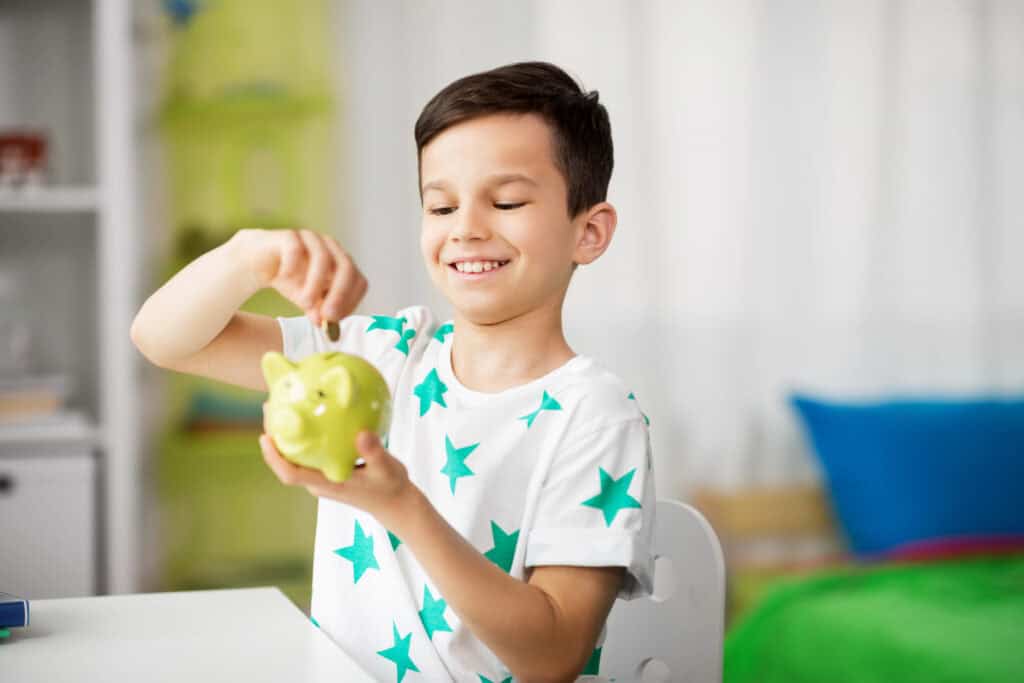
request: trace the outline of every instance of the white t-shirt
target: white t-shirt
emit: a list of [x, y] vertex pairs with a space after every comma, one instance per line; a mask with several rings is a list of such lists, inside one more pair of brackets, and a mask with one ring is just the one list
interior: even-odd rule
[[[333, 344], [307, 317], [279, 318], [285, 356], [295, 362], [314, 352], [341, 351], [362, 356], [380, 369], [392, 393], [392, 423], [385, 442], [388, 450], [406, 465], [409, 476], [449, 524], [489, 559], [517, 579], [525, 580], [526, 568], [538, 565], [617, 566], [628, 568], [618, 597], [631, 599], [652, 593], [653, 561], [650, 550], [655, 494], [647, 421], [632, 394], [616, 376], [580, 355], [538, 380], [494, 394], [476, 392], [463, 387], [453, 374], [450, 354], [454, 335], [452, 323], [438, 324], [428, 309], [417, 305], [388, 316], [351, 316], [341, 321], [341, 338]], [[507, 681], [511, 674], [496, 656], [465, 627], [406, 546], [366, 512], [329, 499], [320, 499], [314, 555], [311, 619], [345, 651], [381, 681]], [[586, 672], [595, 674], [600, 652], [596, 649]]]

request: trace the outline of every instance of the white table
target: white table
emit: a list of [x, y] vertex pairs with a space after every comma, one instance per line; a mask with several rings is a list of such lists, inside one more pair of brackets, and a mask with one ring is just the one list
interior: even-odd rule
[[276, 587], [126, 595], [31, 601], [29, 627], [11, 629], [11, 638], [0, 642], [0, 681], [6, 683], [110, 682], [211, 681], [314, 683], [373, 683], [373, 679], [321, 632]]

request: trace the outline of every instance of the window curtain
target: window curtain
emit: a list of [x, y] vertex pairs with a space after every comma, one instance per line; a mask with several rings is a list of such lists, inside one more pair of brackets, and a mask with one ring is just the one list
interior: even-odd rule
[[795, 388], [837, 398], [1021, 393], [1024, 389], [1024, 61], [1024, 4], [1011, 0], [676, 0], [633, 2], [621, 0], [514, 3], [445, 0], [428, 3], [347, 2], [340, 27], [348, 93], [348, 169], [339, 190], [346, 198], [346, 237], [372, 282], [367, 307], [387, 308], [415, 301], [446, 309], [424, 274], [416, 243], [419, 219], [412, 124], [428, 97], [456, 77], [509, 62], [536, 58], [556, 62], [602, 95], [612, 119], [617, 161], [609, 196], [620, 212], [613, 246], [598, 263], [578, 270], [566, 301], [566, 332], [576, 351], [595, 356], [626, 380], [650, 420], [662, 496], [686, 497], [697, 485], [722, 487], [811, 480], [819, 475], [784, 397]]

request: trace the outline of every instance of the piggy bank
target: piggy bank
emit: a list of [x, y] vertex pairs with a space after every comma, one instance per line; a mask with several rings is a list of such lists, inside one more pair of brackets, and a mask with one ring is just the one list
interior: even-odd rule
[[338, 482], [347, 479], [359, 455], [355, 445], [356, 434], [366, 429], [383, 437], [389, 427], [391, 408], [390, 393], [384, 378], [372, 364], [357, 356], [340, 352], [314, 353], [298, 363], [293, 363], [280, 353], [268, 352], [262, 358], [262, 369], [269, 391], [264, 423], [279, 452], [287, 459], [301, 466], [318, 469], [331, 481]]

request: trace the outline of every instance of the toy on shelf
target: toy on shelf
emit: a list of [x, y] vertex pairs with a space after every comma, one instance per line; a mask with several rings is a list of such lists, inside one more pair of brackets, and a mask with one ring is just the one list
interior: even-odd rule
[[17, 189], [28, 190], [42, 187], [46, 181], [47, 161], [47, 137], [43, 132], [31, 129], [9, 129], [0, 131], [0, 191]]
[[262, 370], [270, 391], [266, 409], [266, 428], [282, 456], [302, 466], [318, 469], [332, 482], [347, 480], [359, 456], [355, 444], [357, 434], [365, 430], [377, 433], [383, 438], [389, 428], [391, 409], [390, 392], [382, 375], [372, 364], [357, 356], [339, 352], [315, 353], [297, 363], [293, 363], [280, 353], [268, 352], [262, 357]]

